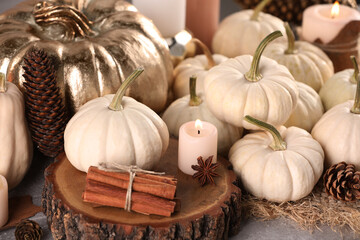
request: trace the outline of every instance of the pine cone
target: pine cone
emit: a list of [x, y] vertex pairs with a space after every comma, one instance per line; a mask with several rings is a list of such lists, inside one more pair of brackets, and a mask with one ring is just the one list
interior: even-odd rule
[[329, 168], [326, 172], [323, 177], [325, 189], [328, 194], [333, 196], [336, 199], [344, 201], [354, 201], [360, 198], [360, 171], [355, 171], [355, 166], [352, 164], [348, 164], [344, 162], [336, 164]]
[[32, 49], [27, 53], [24, 59], [24, 64], [23, 68], [25, 72], [23, 76], [26, 80], [23, 84], [25, 88], [25, 99], [26, 113], [33, 140], [37, 144], [40, 151], [45, 155], [51, 157], [56, 157], [59, 153], [63, 151], [63, 136], [67, 120], [60, 90], [57, 86], [54, 64], [44, 51]]
[[38, 223], [35, 222], [30, 220], [22, 220], [16, 227], [15, 234], [16, 240], [40, 240], [42, 236], [43, 232], [41, 228]]

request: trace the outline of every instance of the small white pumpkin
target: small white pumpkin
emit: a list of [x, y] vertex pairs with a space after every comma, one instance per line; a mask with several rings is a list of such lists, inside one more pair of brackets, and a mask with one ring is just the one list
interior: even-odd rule
[[99, 162], [112, 163], [116, 163], [124, 165], [136, 165], [144, 169], [152, 169], [158, 162], [168, 146], [169, 140], [169, 134], [166, 125], [158, 115], [145, 105], [129, 97], [124, 96], [126, 90], [132, 81], [136, 79], [144, 70], [138, 69], [127, 78], [120, 87], [117, 93], [104, 96], [90, 101], [81, 107], [79, 111], [75, 114], [66, 126], [64, 137], [65, 152], [67, 157], [74, 167], [81, 171], [87, 172], [90, 166], [98, 166]]
[[359, 74], [359, 70], [357, 62], [355, 56], [350, 56], [354, 66], [354, 69], [346, 69], [335, 74], [323, 85], [319, 93], [319, 94], [324, 105], [326, 111], [338, 104], [354, 99], [354, 96], [356, 91], [357, 79]]
[[260, 44], [254, 56], [245, 55], [230, 59], [211, 69], [206, 76], [204, 81], [205, 91], [205, 97], [208, 107], [215, 116], [220, 119], [238, 127], [244, 127], [250, 129], [254, 129], [255, 125], [249, 124], [242, 119], [246, 115], [251, 115], [259, 119], [270, 123], [276, 126], [283, 125], [288, 119], [292, 111], [295, 109], [299, 93], [294, 79], [286, 67], [269, 58], [261, 57], [262, 52], [269, 42], [278, 37], [282, 36], [281, 31], [276, 31], [265, 38]]
[[204, 53], [203, 55], [198, 55], [192, 58], [188, 58], [181, 62], [174, 70], [174, 80], [173, 89], [175, 96], [175, 98], [179, 98], [185, 96], [189, 94], [189, 78], [194, 75], [198, 76], [197, 77], [196, 91], [199, 93], [204, 93], [204, 85], [203, 81], [204, 77], [208, 70], [217, 65], [223, 62], [229, 58], [222, 55], [216, 54], [212, 55], [209, 49], [201, 41], [197, 39], [191, 40], [200, 47]]
[[254, 55], [256, 49], [264, 37], [276, 30], [280, 30], [285, 35], [284, 21], [272, 15], [261, 12], [264, 7], [270, 0], [264, 0], [253, 10], [243, 10], [237, 13], [235, 13], [225, 18], [220, 24], [213, 38], [212, 47], [214, 53], [221, 54], [230, 57], [234, 57], [246, 54]]
[[318, 92], [325, 81], [326, 82], [334, 73], [334, 69], [333, 64], [329, 57], [319, 48], [310, 43], [303, 41], [296, 41], [293, 33], [290, 28], [289, 24], [285, 22], [285, 26], [288, 42], [275, 42], [269, 45], [263, 55], [268, 57], [287, 67], [295, 79], [297, 81], [302, 82], [312, 87], [316, 91]]
[[258, 198], [264, 198], [268, 200], [278, 202], [295, 201], [308, 195], [311, 191], [321, 176], [323, 171], [324, 153], [320, 145], [309, 133], [302, 129], [295, 127], [286, 128], [282, 127], [278, 130], [270, 125], [246, 115], [246, 120], [269, 132], [270, 133], [258, 132], [249, 134], [235, 143], [229, 153], [229, 158], [233, 166], [235, 172], [241, 179], [243, 185], [246, 190]]
[[168, 128], [171, 135], [178, 137], [181, 125], [185, 123], [190, 121], [194, 121], [198, 119], [211, 123], [217, 128], [218, 132], [218, 152], [222, 153], [227, 155], [228, 152], [233, 143], [241, 137], [243, 132], [243, 128], [238, 128], [227, 123], [219, 120], [213, 115], [207, 107], [206, 100], [205, 102], [202, 94], [196, 95], [196, 77], [190, 77], [190, 95], [187, 95], [175, 101], [167, 108], [162, 117], [166, 124]]
[[325, 162], [327, 167], [340, 162], [345, 161], [343, 162], [354, 164], [357, 169], [360, 169], [360, 148], [358, 142], [360, 138], [360, 82], [358, 78], [355, 100], [350, 100], [344, 103], [336, 105], [324, 114], [314, 127], [312, 131], [313, 136], [322, 146], [325, 152]]
[[297, 102], [297, 105], [295, 109], [292, 113], [290, 117], [284, 125], [287, 127], [294, 126], [301, 128], [311, 133], [311, 130], [316, 123], [321, 117], [323, 115], [324, 111], [320, 97], [316, 91], [309, 86], [305, 84], [300, 82], [296, 82], [299, 90], [299, 98]]
[[32, 161], [33, 151], [32, 142], [25, 117], [24, 100], [22, 93], [13, 83], [5, 81], [5, 77], [4, 74], [0, 74], [0, 127], [0, 143], [2, 147], [0, 162], [0, 175], [3, 175], [7, 181], [10, 190], [19, 184], [25, 175]]

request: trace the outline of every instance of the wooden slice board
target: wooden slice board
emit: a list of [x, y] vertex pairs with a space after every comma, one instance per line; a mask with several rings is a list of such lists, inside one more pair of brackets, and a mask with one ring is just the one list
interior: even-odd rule
[[216, 172], [222, 176], [215, 178], [216, 185], [207, 185], [202, 187], [192, 177], [181, 172], [177, 167], [177, 155], [178, 141], [171, 138], [169, 148], [155, 171], [165, 171], [169, 175], [175, 175], [178, 180], [176, 197], [181, 200], [181, 211], [174, 213], [171, 217], [149, 216], [136, 213], [130, 213], [118, 208], [106, 207], [94, 207], [90, 204], [83, 202], [81, 197], [85, 187], [85, 173], [79, 171], [72, 166], [64, 154], [58, 157], [56, 161], [45, 170], [45, 184], [43, 192], [42, 205], [43, 211], [47, 217], [54, 239], [177, 239], [224, 239], [238, 233], [240, 227], [241, 213], [240, 203], [241, 197], [241, 191], [237, 186], [238, 182], [229, 162], [225, 159], [219, 156], [218, 161], [220, 165]]

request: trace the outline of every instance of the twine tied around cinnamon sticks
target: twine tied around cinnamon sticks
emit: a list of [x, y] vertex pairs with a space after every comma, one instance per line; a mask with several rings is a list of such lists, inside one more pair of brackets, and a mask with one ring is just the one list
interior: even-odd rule
[[154, 175], [163, 175], [166, 173], [164, 172], [158, 172], [146, 170], [142, 169], [135, 165], [130, 165], [130, 166], [118, 164], [119, 163], [108, 163], [102, 162], [100, 163], [99, 164], [99, 169], [107, 172], [128, 172], [129, 174], [129, 182], [126, 194], [125, 206], [124, 209], [129, 212], [131, 211], [131, 200], [133, 183], [136, 173], [142, 173]]

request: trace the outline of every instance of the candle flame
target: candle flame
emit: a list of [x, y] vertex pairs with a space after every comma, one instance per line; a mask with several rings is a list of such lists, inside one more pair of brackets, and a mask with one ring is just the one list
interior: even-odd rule
[[331, 18], [335, 18], [335, 17], [339, 16], [340, 8], [338, 0], [337, 2], [336, 0], [331, 9]]
[[202, 124], [201, 120], [197, 119], [195, 122], [195, 127], [198, 131], [199, 130], [203, 128], [203, 124]]

